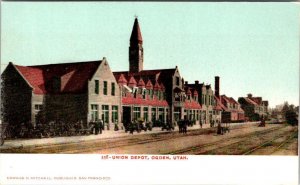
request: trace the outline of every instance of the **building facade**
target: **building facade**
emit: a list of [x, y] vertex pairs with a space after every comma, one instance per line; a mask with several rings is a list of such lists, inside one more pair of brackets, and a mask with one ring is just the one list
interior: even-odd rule
[[246, 119], [251, 121], [255, 121], [259, 120], [268, 116], [268, 101], [264, 101], [263, 102], [262, 97], [253, 97], [252, 94], [248, 94], [247, 97], [239, 97], [238, 101], [240, 104], [242, 109], [244, 110]]
[[90, 123], [102, 118], [108, 130], [115, 124], [128, 123], [138, 119], [148, 122], [154, 122], [175, 123], [182, 119], [188, 119], [197, 124], [207, 124], [224, 122], [241, 121], [245, 119], [244, 113], [251, 119], [255, 114], [266, 115], [268, 107], [268, 101], [262, 101], [261, 97], [252, 97], [239, 98], [238, 102], [231, 97], [220, 95], [220, 77], [215, 76], [215, 90], [208, 84], [201, 83], [197, 80], [193, 83], [185, 82], [177, 66], [167, 69], [144, 70], [144, 57], [143, 40], [139, 24], [136, 17], [131, 34], [129, 45], [129, 69], [125, 71], [112, 72], [106, 59], [97, 61], [29, 66], [21, 66], [10, 63], [1, 76], [2, 80], [2, 117], [4, 122], [19, 124], [26, 122], [30, 123], [34, 126], [39, 123], [54, 121]]
[[60, 64], [56, 64], [33, 66], [21, 66], [10, 63], [1, 76], [2, 80], [2, 92], [3, 108], [3, 121], [14, 124], [30, 123], [34, 126], [40, 122], [62, 121], [63, 122], [76, 122], [80, 121], [86, 123], [102, 118], [106, 124], [108, 129], [114, 122], [118, 122], [120, 117], [120, 90], [108, 64], [105, 58], [99, 61]]

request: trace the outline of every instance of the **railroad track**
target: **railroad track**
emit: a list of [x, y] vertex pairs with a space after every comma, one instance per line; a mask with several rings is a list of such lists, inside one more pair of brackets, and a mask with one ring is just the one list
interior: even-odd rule
[[280, 135], [270, 140], [265, 142], [254, 148], [248, 151], [243, 153], [243, 155], [249, 155], [269, 145], [271, 145], [278, 139], [283, 138], [285, 139], [281, 142], [280, 143], [276, 148], [270, 151], [269, 151], [267, 155], [271, 155], [272, 154], [280, 149], [291, 140], [296, 136], [298, 135], [298, 130], [295, 131], [293, 131], [287, 138], [286, 135]]
[[[275, 131], [280, 130], [286, 127], [285, 124], [284, 126], [276, 127], [271, 128], [266, 130], [260, 131], [256, 131], [253, 133], [246, 134], [241, 136], [241, 135], [236, 136], [228, 138], [226, 138], [213, 142], [190, 147], [174, 151], [166, 153], [163, 154], [168, 155], [174, 155], [191, 154], [196, 155], [205, 154], [209, 152], [207, 151], [212, 151], [217, 149], [220, 148], [227, 147], [227, 146], [243, 142], [240, 139], [246, 138], [254, 136], [259, 135], [270, 133]], [[228, 143], [228, 140], [233, 140], [233, 141], [226, 145], [221, 147], [217, 147], [218, 144], [222, 144], [227, 141]], [[210, 148], [208, 147], [213, 147], [213, 149], [210, 149], [205, 151], [206, 148]], [[234, 140], [238, 140], [239, 141], [234, 141]]]
[[[216, 132], [216, 128], [209, 128], [193, 130], [189, 130], [187, 134], [180, 134], [174, 131], [172, 132], [166, 132], [156, 133], [140, 136], [142, 135], [136, 135], [132, 136], [130, 135], [117, 138], [109, 138], [103, 139], [99, 138], [99, 140], [79, 141], [75, 143], [65, 143], [45, 145], [30, 146], [22, 148], [23, 149], [17, 148], [8, 149], [8, 152], [13, 153], [79, 153], [91, 151], [98, 149], [108, 149], [121, 147], [135, 145], [143, 144], [178, 138], [182, 137], [199, 135], [204, 134], [210, 134]], [[231, 130], [236, 130], [245, 128], [250, 127], [257, 124], [249, 124], [245, 125], [235, 125], [231, 126]], [[5, 149], [0, 151], [1, 153], [5, 153], [6, 151]], [[147, 138], [139, 138], [144, 136]], [[109, 145], [107, 144], [109, 141]]]
[[[62, 153], [74, 153], [72, 154], [79, 153], [86, 153], [91, 152], [97, 150], [111, 149], [120, 147], [124, 147], [129, 146], [138, 145], [156, 142], [169, 140], [173, 139], [178, 138], [189, 136], [194, 136], [204, 134], [209, 134], [216, 133], [216, 127], [214, 127], [212, 128], [201, 129], [195, 130], [190, 130], [188, 134], [180, 134], [177, 132], [168, 132], [169, 135], [157, 134], [153, 134], [154, 138], [143, 139], [139, 139], [134, 142], [129, 142], [129, 143], [112, 146], [104, 147], [94, 146], [86, 148], [76, 149], [77, 150], [72, 149], [67, 151], [66, 150], [61, 152]], [[233, 125], [231, 128], [231, 130], [235, 130], [242, 129], [244, 128], [253, 126], [253, 124], [248, 124], [246, 125]]]
[[[270, 132], [258, 135], [254, 135], [239, 141], [235, 142], [231, 144], [216, 148], [216, 149], [211, 150], [201, 153], [197, 153], [200, 154], [214, 154], [233, 155], [248, 155], [261, 148], [268, 145], [272, 142], [278, 139], [287, 135], [291, 132], [289, 129], [288, 131], [284, 131], [278, 135], [274, 137], [274, 133]], [[256, 137], [259, 141], [262, 140], [266, 140], [258, 145], [251, 143], [255, 138]], [[281, 129], [279, 129], [275, 131], [281, 131]], [[271, 134], [269, 135], [266, 134]], [[248, 147], [247, 145], [248, 143]]]
[[296, 137], [298, 137], [298, 130], [293, 133], [291, 135], [288, 139], [280, 144], [272, 153], [274, 153], [280, 149], [287, 144]]

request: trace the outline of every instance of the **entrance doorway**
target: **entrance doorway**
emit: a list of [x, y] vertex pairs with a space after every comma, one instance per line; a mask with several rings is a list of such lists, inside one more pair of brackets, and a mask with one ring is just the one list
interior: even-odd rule
[[131, 107], [128, 107], [124, 106], [123, 109], [123, 123], [126, 124], [130, 123], [131, 121]]

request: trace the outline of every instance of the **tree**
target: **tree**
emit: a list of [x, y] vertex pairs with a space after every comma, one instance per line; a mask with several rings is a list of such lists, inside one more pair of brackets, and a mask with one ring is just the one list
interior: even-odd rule
[[285, 116], [287, 123], [293, 126], [297, 125], [298, 121], [296, 112], [293, 110], [288, 110], [285, 115]]
[[[283, 116], [286, 120], [287, 123], [291, 125], [293, 125], [293, 126], [298, 124], [298, 117], [296, 112], [297, 110], [297, 106], [296, 108], [293, 104], [289, 105], [288, 102], [285, 102], [281, 112]], [[298, 107], [299, 109], [299, 106]]]

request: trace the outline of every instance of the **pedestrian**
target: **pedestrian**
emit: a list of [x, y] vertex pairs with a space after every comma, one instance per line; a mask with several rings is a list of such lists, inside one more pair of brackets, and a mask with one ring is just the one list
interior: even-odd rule
[[200, 126], [202, 129], [203, 122], [202, 124], [202, 120], [200, 120]]
[[95, 135], [98, 135], [99, 133], [99, 124], [100, 126], [99, 120], [96, 120], [95, 125]]
[[102, 130], [104, 130], [104, 123], [102, 119], [100, 119], [99, 122], [99, 128], [100, 134], [102, 134]]
[[187, 134], [185, 133], [187, 133], [187, 128], [189, 121], [187, 120], [185, 120], [183, 127], [183, 133]]

